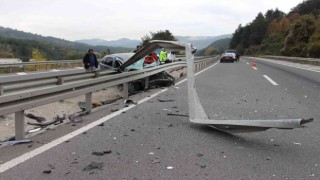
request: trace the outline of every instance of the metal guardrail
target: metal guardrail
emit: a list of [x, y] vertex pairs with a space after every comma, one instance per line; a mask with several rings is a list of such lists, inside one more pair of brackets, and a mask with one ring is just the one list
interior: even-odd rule
[[2, 70], [4, 72], [9, 73], [18, 72], [33, 71], [37, 71], [39, 68], [40, 66], [44, 70], [52, 69], [51, 66], [52, 66], [55, 68], [60, 68], [66, 66], [74, 67], [79, 66], [83, 67], [82, 66], [82, 60], [58, 60], [56, 61], [36, 61], [32, 62], [12, 63], [1, 63], [0, 66], [0, 70]]
[[268, 56], [259, 56], [262, 58], [267, 58], [276, 60], [280, 60], [285, 61], [298, 63], [305, 64], [309, 64], [316, 65], [320, 66], [320, 59], [310, 58], [294, 57], [278, 56], [270, 56], [266, 55]]
[[[92, 106], [92, 92], [121, 84], [125, 85], [123, 93], [124, 98], [128, 98], [128, 83], [140, 79], [145, 79], [147, 85], [149, 82], [149, 76], [156, 74], [163, 71], [184, 67], [186, 66], [186, 61], [179, 61], [177, 62], [171, 63], [151, 68], [117, 74], [113, 71], [105, 71], [87, 72], [83, 69], [79, 69], [64, 71], [35, 73], [33, 74], [4, 76], [0, 77], [0, 115], [5, 115], [15, 113], [15, 117], [16, 139], [22, 139], [25, 137], [24, 120], [24, 111], [35, 107], [51, 103], [85, 94], [86, 104], [86, 111], [90, 113]], [[209, 58], [195, 62], [195, 68], [198, 70], [205, 67], [214, 58]]]

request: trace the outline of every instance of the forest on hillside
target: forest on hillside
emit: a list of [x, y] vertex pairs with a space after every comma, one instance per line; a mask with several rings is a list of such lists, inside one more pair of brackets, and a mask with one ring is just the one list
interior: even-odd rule
[[244, 26], [240, 24], [233, 34], [233, 36], [230, 42], [230, 48], [236, 49], [243, 54], [254, 55], [278, 55], [291, 56], [320, 58], [320, 0], [306, 0], [296, 6], [287, 14], [277, 9], [273, 10], [268, 10], [265, 14], [259, 13], [253, 21]]
[[30, 59], [43, 60], [64, 60], [81, 59], [88, 50], [89, 48], [93, 48], [97, 52], [103, 56], [108, 53], [125, 52], [133, 51], [132, 49], [119, 47], [93, 46], [86, 44], [64, 40], [62, 39], [51, 37], [46, 37], [39, 35], [2, 27], [0, 25], [0, 58], [16, 58], [20, 59], [24, 61], [29, 61]]

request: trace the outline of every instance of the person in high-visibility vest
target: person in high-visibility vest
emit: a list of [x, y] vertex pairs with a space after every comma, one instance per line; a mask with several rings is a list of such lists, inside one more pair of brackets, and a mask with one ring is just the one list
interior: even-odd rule
[[167, 53], [164, 48], [160, 51], [160, 60], [159, 58], [160, 64], [161, 64], [166, 62], [167, 58]]

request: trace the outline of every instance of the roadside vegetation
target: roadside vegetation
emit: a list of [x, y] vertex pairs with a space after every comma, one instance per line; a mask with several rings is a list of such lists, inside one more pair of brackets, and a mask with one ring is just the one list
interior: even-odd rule
[[39, 35], [2, 27], [0, 25], [0, 58], [16, 58], [20, 59], [25, 62], [31, 59], [38, 60], [42, 59], [51, 60], [65, 60], [82, 59], [84, 55], [88, 50], [90, 48], [92, 48], [102, 56], [108, 53], [127, 52], [133, 51], [129, 48], [117, 47], [97, 46], [93, 46], [86, 44], [64, 40], [62, 39], [51, 37], [46, 37]]
[[319, 19], [320, 15], [320, 0], [306, 0], [296, 6], [287, 14], [277, 9], [273, 10], [268, 10], [265, 14], [259, 13], [253, 21], [244, 26], [240, 24], [233, 34], [233, 36], [230, 42], [230, 48], [237, 50], [243, 54], [254, 55], [278, 55], [302, 57], [319, 58], [320, 56], [320, 23]]

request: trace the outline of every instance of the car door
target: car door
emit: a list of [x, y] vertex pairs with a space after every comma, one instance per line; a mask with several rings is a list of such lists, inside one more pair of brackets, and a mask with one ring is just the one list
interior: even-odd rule
[[102, 60], [101, 61], [100, 65], [100, 69], [114, 69], [114, 62], [115, 58], [112, 56], [108, 56]]

